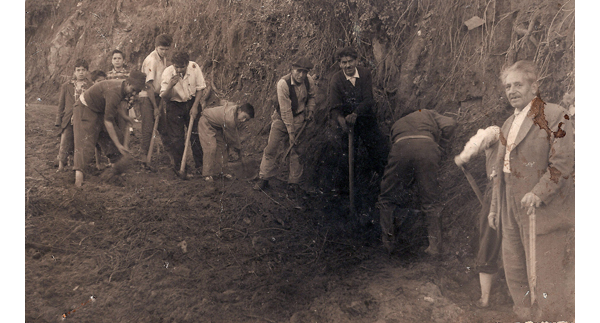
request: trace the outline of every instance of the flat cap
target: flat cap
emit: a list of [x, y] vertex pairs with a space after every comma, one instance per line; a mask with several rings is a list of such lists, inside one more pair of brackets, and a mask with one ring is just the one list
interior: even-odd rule
[[144, 89], [146, 81], [146, 74], [139, 71], [132, 71], [127, 79], [128, 83], [134, 87], [135, 89], [140, 90]]
[[314, 65], [313, 65], [307, 57], [304, 56], [299, 58], [294, 62], [292, 63], [292, 67], [308, 70], [312, 69]]

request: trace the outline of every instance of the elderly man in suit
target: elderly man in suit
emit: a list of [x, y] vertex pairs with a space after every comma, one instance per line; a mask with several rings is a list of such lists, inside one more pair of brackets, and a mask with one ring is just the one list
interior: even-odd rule
[[[514, 304], [513, 310], [521, 319], [558, 321], [563, 320], [570, 321], [574, 319], [574, 135], [572, 124], [567, 112], [557, 105], [544, 103], [539, 96], [537, 67], [530, 61], [519, 61], [502, 72], [501, 78], [508, 99], [515, 113], [507, 119], [501, 129], [497, 163], [498, 175], [494, 180], [493, 195], [489, 218], [490, 226], [502, 229], [502, 253], [507, 282]], [[530, 217], [535, 214], [535, 235], [530, 235]], [[531, 295], [535, 294], [535, 304], [531, 305]]]

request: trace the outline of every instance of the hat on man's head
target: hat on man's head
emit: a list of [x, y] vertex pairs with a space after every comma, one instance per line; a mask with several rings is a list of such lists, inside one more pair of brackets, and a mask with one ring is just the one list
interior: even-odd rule
[[307, 57], [304, 56], [299, 58], [294, 62], [292, 63], [292, 67], [308, 70], [312, 69], [314, 65], [313, 65]]
[[145, 86], [146, 80], [146, 74], [139, 71], [132, 71], [127, 79], [127, 82], [135, 88], [139, 90], [143, 90]]

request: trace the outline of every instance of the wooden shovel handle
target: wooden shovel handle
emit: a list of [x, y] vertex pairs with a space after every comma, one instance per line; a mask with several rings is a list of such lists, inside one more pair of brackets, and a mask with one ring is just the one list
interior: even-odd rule
[[190, 142], [193, 126], [195, 116], [193, 119], [191, 115], [190, 116], [190, 120], [187, 131], [184, 150], [181, 163], [180, 171], [180, 175], [184, 173], [186, 165], [186, 157], [190, 146]]

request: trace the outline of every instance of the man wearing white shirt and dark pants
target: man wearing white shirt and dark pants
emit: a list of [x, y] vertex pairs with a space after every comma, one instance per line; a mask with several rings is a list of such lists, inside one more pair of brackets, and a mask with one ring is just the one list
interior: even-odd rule
[[[501, 76], [507, 97], [515, 113], [507, 119], [501, 130], [496, 170], [501, 170], [494, 181], [489, 219], [490, 226], [502, 230], [502, 254], [507, 284], [514, 303], [513, 311], [523, 320], [544, 321], [574, 321], [574, 135], [573, 126], [567, 112], [558, 105], [545, 103], [538, 97], [537, 68], [532, 61], [519, 61], [504, 71]], [[530, 214], [535, 214], [535, 236], [530, 237]], [[531, 294], [535, 294], [535, 306], [531, 305]], [[534, 240], [536, 245], [529, 245]]]
[[195, 163], [196, 172], [201, 173], [203, 155], [197, 131], [200, 114], [202, 107], [201, 101], [204, 100], [206, 84], [200, 66], [196, 63], [189, 60], [189, 55], [185, 52], [181, 51], [174, 54], [172, 58], [173, 65], [166, 68], [163, 73], [161, 79], [161, 98], [166, 101], [167, 131], [171, 146], [169, 150], [173, 158], [174, 165], [174, 169], [177, 173], [180, 168], [184, 150], [186, 133], [185, 127], [189, 125], [190, 118], [194, 119], [192, 135], [190, 139], [190, 143]]

